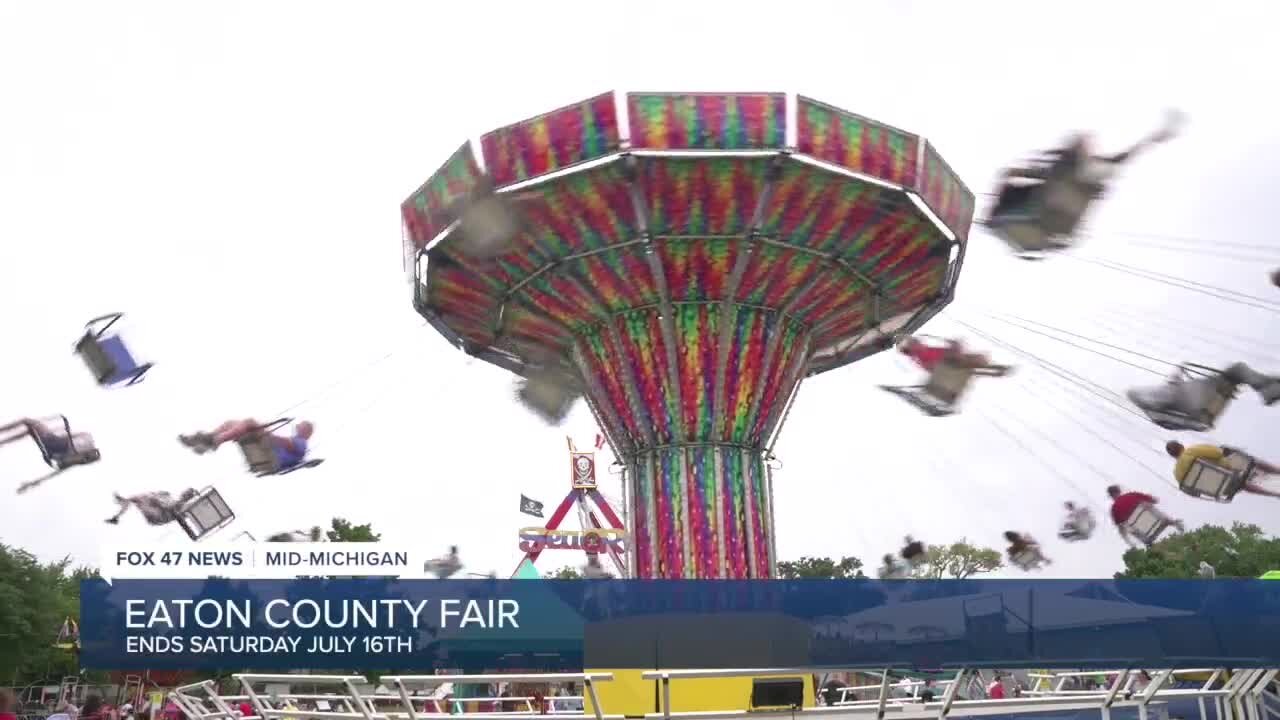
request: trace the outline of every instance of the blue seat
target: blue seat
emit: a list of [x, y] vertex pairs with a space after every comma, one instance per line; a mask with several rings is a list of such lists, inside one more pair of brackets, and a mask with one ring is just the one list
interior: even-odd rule
[[107, 332], [122, 317], [123, 313], [113, 313], [86, 322], [86, 332], [76, 344], [75, 352], [81, 356], [99, 384], [103, 386], [132, 385], [140, 381], [153, 363], [139, 364], [119, 334]]

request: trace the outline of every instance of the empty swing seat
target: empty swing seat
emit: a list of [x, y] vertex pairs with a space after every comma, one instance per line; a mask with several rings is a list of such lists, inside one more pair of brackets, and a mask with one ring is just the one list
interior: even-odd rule
[[198, 541], [227, 526], [235, 519], [235, 515], [215, 488], [208, 487], [178, 510], [176, 520], [192, 541]]
[[886, 390], [900, 396], [927, 414], [935, 417], [949, 415], [955, 412], [959, 400], [967, 388], [974, 374], [974, 370], [944, 362], [935, 367], [925, 385], [904, 387], [898, 386], [881, 386]]
[[293, 423], [293, 418], [279, 418], [242, 437], [237, 442], [250, 472], [258, 476], [283, 475], [298, 470], [312, 468], [324, 463], [323, 459], [309, 459], [290, 466], [282, 466], [272, 440], [272, 432]]
[[86, 323], [86, 331], [75, 346], [75, 351], [85, 362], [96, 381], [102, 386], [131, 385], [140, 381], [153, 364], [149, 363], [141, 364], [136, 360], [120, 335], [108, 332], [109, 328], [124, 316], [121, 312], [98, 317]]
[[511, 250], [521, 229], [520, 215], [509, 197], [495, 193], [489, 181], [481, 183], [471, 195], [458, 203], [451, 211], [457, 222], [456, 234], [459, 248], [467, 255], [481, 259], [492, 259]]
[[520, 402], [544, 419], [549, 424], [556, 425], [562, 422], [570, 411], [578, 396], [569, 377], [550, 370], [541, 370], [533, 373], [520, 382], [517, 392], [517, 396]]
[[1138, 506], [1123, 525], [1127, 531], [1146, 545], [1150, 546], [1158, 540], [1160, 536], [1171, 524], [1155, 513], [1151, 505], [1145, 503]]
[[1254, 470], [1253, 460], [1237, 453], [1227, 457], [1228, 467], [1202, 459], [1195, 460], [1179, 483], [1180, 490], [1189, 496], [1223, 502], [1230, 502], [1241, 489]]

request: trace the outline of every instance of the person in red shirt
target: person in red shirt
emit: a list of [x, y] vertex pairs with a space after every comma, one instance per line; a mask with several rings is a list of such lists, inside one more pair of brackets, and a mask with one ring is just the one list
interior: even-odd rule
[[1012, 369], [1008, 366], [992, 364], [989, 356], [983, 353], [967, 352], [959, 341], [949, 340], [943, 346], [931, 345], [915, 337], [907, 337], [899, 342], [897, 346], [900, 352], [906, 355], [924, 370], [931, 372], [943, 362], [994, 375], [1005, 375]]
[[16, 701], [12, 692], [6, 688], [0, 688], [0, 720], [18, 720], [15, 712], [16, 708]]
[[1138, 492], [1123, 492], [1119, 486], [1113, 485], [1106, 490], [1113, 501], [1110, 510], [1111, 517], [1123, 538], [1133, 546], [1135, 540], [1126, 528], [1125, 524], [1141, 506], [1148, 506], [1153, 514], [1163, 522], [1181, 530], [1185, 527], [1181, 520], [1176, 520], [1164, 513], [1156, 507], [1158, 500], [1150, 495]]

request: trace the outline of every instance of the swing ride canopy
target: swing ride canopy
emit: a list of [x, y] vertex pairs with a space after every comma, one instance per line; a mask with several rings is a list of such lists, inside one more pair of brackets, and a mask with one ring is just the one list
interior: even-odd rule
[[[857, 361], [889, 346], [895, 334], [912, 332], [952, 300], [973, 213], [974, 197], [926, 139], [803, 97], [779, 93], [711, 94], [606, 93], [465, 142], [402, 207], [406, 255], [413, 260], [416, 309], [455, 346], [522, 376], [552, 362], [575, 378], [614, 450], [625, 463], [632, 537], [629, 562], [636, 577], [769, 577], [773, 571], [771, 492], [765, 459], [801, 379]], [[521, 227], [513, 246], [496, 258], [480, 259], [463, 252], [454, 220], [489, 185], [517, 211]]]

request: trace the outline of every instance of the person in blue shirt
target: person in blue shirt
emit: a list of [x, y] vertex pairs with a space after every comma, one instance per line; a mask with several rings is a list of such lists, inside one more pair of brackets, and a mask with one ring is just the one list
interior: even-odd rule
[[[179, 436], [180, 442], [198, 454], [214, 451], [224, 443], [237, 441], [260, 430], [264, 425], [253, 419], [227, 421], [211, 431]], [[309, 420], [296, 423], [292, 435], [288, 436], [274, 434], [267, 436], [275, 452], [278, 464], [281, 469], [293, 467], [303, 462], [306, 457], [308, 449], [308, 442], [314, 431], [314, 426]]]

